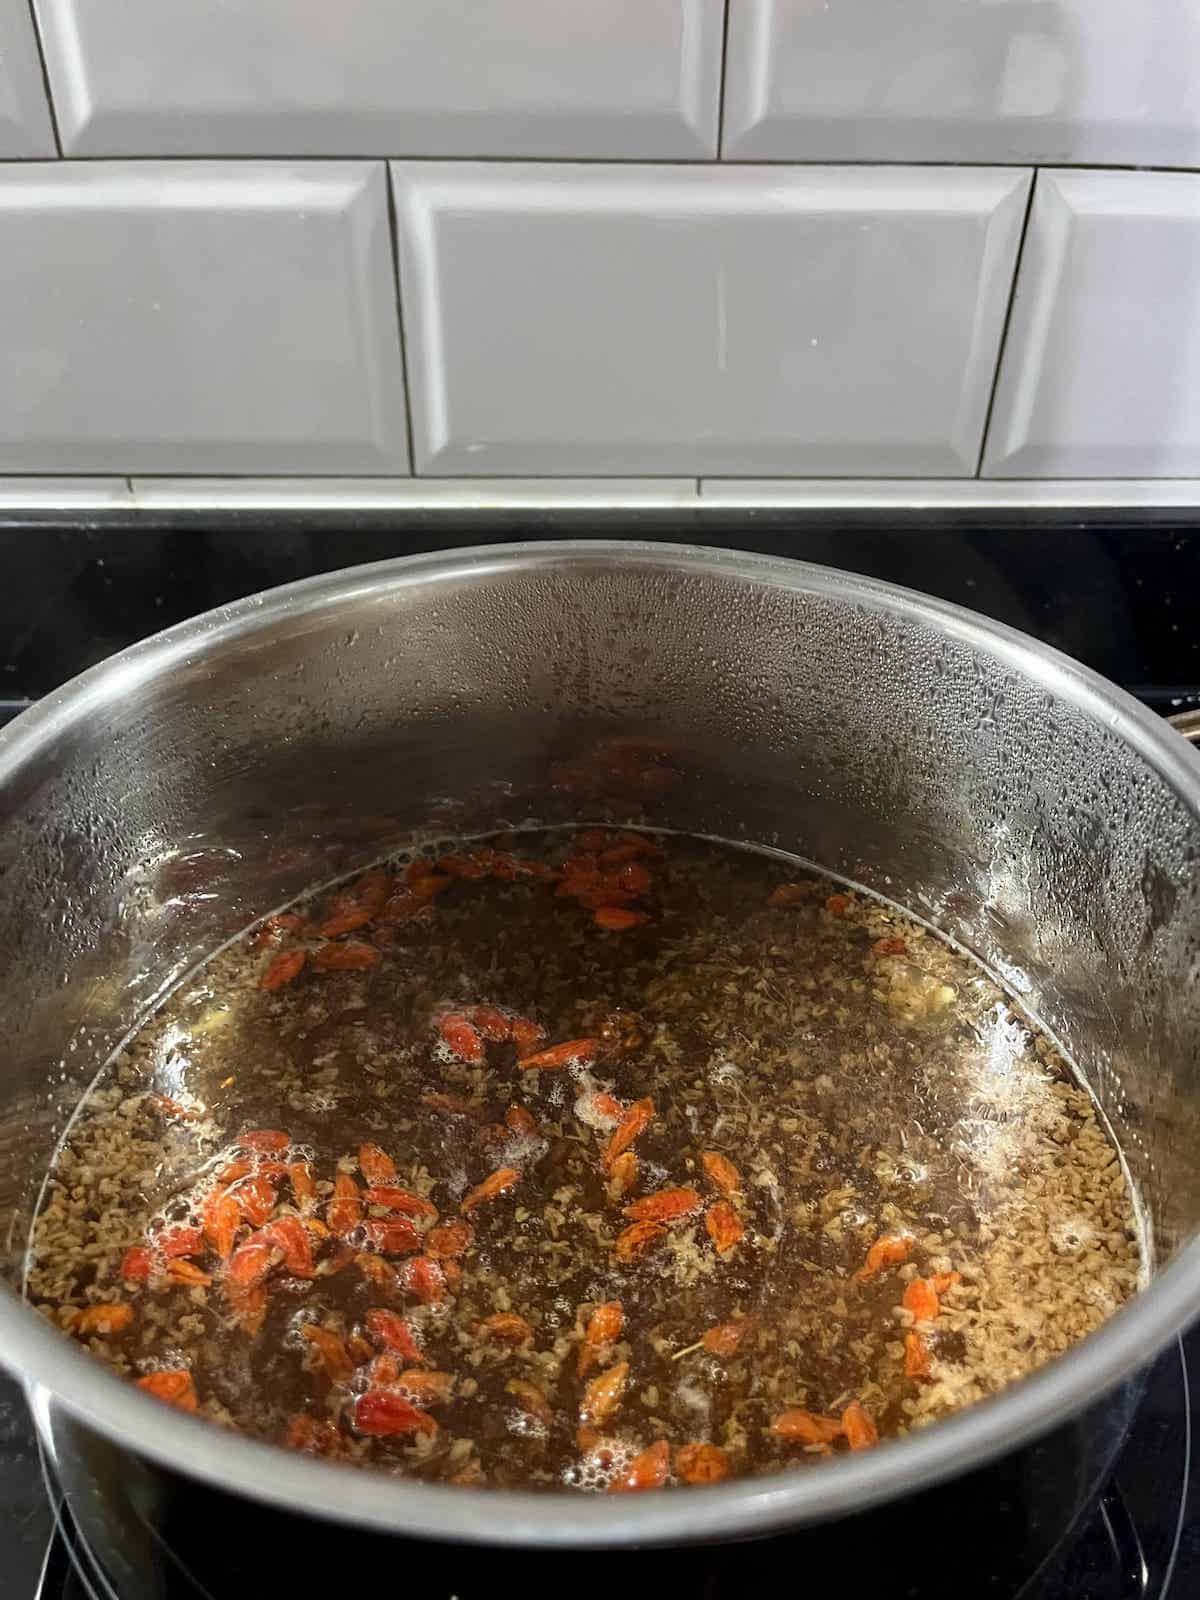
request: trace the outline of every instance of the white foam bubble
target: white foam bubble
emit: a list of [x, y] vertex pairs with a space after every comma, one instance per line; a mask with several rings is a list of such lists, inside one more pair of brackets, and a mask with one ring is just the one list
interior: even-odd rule
[[675, 1397], [682, 1406], [707, 1422], [711, 1414], [711, 1397], [691, 1379], [685, 1378], [677, 1383], [674, 1390]]
[[546, 1438], [548, 1429], [544, 1422], [521, 1409], [517, 1407], [508, 1414], [507, 1425], [510, 1432], [517, 1436], [538, 1439]]
[[604, 1133], [611, 1132], [617, 1125], [620, 1119], [617, 1115], [606, 1112], [596, 1104], [597, 1095], [608, 1092], [598, 1089], [593, 1081], [588, 1081], [584, 1089], [577, 1098], [574, 1104], [574, 1115], [587, 1126], [598, 1132]]
[[312, 1347], [304, 1337], [302, 1331], [305, 1326], [319, 1320], [316, 1311], [302, 1307], [295, 1312], [288, 1320], [281, 1343], [287, 1348], [303, 1352], [309, 1351]]
[[579, 1085], [584, 1086], [590, 1081], [589, 1064], [589, 1058], [581, 1056], [569, 1057], [565, 1065], [565, 1070]]
[[561, 1478], [564, 1486], [584, 1492], [597, 1493], [606, 1492], [614, 1482], [628, 1472], [638, 1452], [638, 1447], [630, 1442], [615, 1438], [605, 1438], [593, 1449], [585, 1453], [580, 1460], [564, 1469]]
[[1050, 1240], [1054, 1249], [1061, 1254], [1079, 1254], [1091, 1246], [1097, 1238], [1097, 1231], [1093, 1223], [1082, 1215], [1064, 1220], [1050, 1231]]

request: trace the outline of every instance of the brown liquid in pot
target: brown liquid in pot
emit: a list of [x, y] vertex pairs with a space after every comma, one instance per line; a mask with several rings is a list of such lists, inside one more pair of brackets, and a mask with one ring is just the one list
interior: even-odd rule
[[134, 1037], [82, 1109], [57, 1159], [36, 1228], [27, 1291], [52, 1319], [160, 1397], [261, 1437], [407, 1476], [495, 1486], [639, 1488], [801, 1467], [938, 1419], [1022, 1376], [1091, 1331], [1137, 1289], [1141, 1264], [1137, 1221], [1122, 1166], [1091, 1101], [1055, 1048], [975, 962], [894, 908], [775, 858], [696, 839], [594, 830], [464, 845], [447, 860], [395, 864], [312, 900], [212, 959]]

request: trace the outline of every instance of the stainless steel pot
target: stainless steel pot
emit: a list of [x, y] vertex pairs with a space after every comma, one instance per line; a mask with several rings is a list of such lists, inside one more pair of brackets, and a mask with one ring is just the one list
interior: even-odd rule
[[8, 1032], [0, 1081], [0, 1196], [7, 1218], [4, 1269], [14, 1291], [37, 1188], [69, 1111], [115, 1043], [198, 957], [314, 880], [365, 863], [412, 836], [595, 813], [599, 791], [570, 776], [598, 736], [617, 730], [652, 735], [684, 778], [651, 802], [654, 823], [779, 845], [924, 910], [1004, 975], [1079, 1061], [1123, 1145], [1154, 1230], [1154, 1282], [1100, 1332], [1033, 1378], [938, 1427], [816, 1470], [685, 1493], [619, 1499], [470, 1493], [349, 1472], [231, 1436], [160, 1406], [114, 1378], [7, 1292], [0, 1293], [0, 1358], [27, 1382], [46, 1443], [94, 1533], [107, 1518], [101, 1485], [118, 1483], [152, 1523], [158, 1474], [186, 1475], [200, 1498], [222, 1492], [364, 1529], [453, 1540], [568, 1547], [742, 1537], [830, 1518], [960, 1475], [1056, 1426], [1122, 1382], [1200, 1308], [1200, 1168], [1195, 1159], [1200, 1091], [1200, 762], [1181, 739], [1117, 689], [1038, 643], [953, 607], [848, 574], [753, 556], [651, 544], [565, 543], [499, 547], [404, 560], [311, 580], [215, 612], [129, 650], [50, 696], [0, 735], [0, 950]]

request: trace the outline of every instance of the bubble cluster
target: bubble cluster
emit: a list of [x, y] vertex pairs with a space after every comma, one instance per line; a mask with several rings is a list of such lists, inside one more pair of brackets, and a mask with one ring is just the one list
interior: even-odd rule
[[618, 1438], [606, 1438], [563, 1471], [561, 1481], [565, 1487], [591, 1493], [605, 1493], [628, 1472], [639, 1451], [638, 1446]]

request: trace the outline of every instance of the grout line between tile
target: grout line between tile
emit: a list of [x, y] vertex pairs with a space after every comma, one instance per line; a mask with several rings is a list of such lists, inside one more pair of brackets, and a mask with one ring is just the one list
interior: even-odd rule
[[[594, 472], [545, 473], [423, 474], [422, 482], [434, 485], [470, 486], [489, 482], [550, 483], [590, 481], [623, 485], [632, 482], [672, 482], [694, 486], [703, 494], [704, 486], [744, 483], [794, 484], [803, 487], [831, 484], [874, 487], [902, 484], [921, 487], [933, 484], [960, 487], [980, 482], [995, 486], [1020, 483], [1038, 485], [1134, 483], [1132, 484], [1200, 483], [1195, 474], [1182, 472], [1157, 475], [1100, 475], [1077, 477], [1023, 475], [983, 480], [967, 475], [930, 478], [926, 476], [798, 474], [726, 471], [695, 476], [685, 473], [643, 471], [635, 474]], [[300, 472], [220, 472], [142, 471], [129, 475], [114, 469], [107, 472], [29, 471], [0, 472], [0, 485], [50, 478], [67, 482], [99, 478], [131, 486], [139, 483], [165, 481], [213, 482], [223, 484], [248, 481], [286, 484], [311, 481], [311, 475]], [[413, 475], [400, 472], [318, 474], [319, 481], [329, 485], [364, 482], [408, 483]]]
[[43, 83], [53, 135], [59, 159], [63, 158], [63, 147], [56, 107], [50, 81], [47, 59], [39, 20], [34, 0], [26, 0], [41, 70]]
[[719, 85], [717, 142], [716, 159], [722, 161], [724, 153], [724, 124], [730, 14], [734, 0], [724, 0]]
[[399, 227], [391, 164], [385, 161], [383, 165], [386, 190], [389, 237], [403, 387], [410, 476], [417, 477], [417, 456], [410, 385], [408, 351], [409, 347], [405, 329], [400, 271]]
[[1025, 246], [1041, 169], [1035, 167], [1030, 184], [1014, 264], [1004, 320], [998, 345], [993, 377], [981, 435], [974, 478], [981, 478], [991, 424], [1013, 313]]
[[[263, 151], [249, 156], [199, 150], [180, 154], [118, 153], [80, 153], [67, 156], [0, 159], [0, 168], [29, 168], [67, 163], [95, 166], [108, 164], [159, 165], [165, 166], [215, 162], [231, 166], [270, 163], [320, 162], [324, 164], [393, 162], [510, 167], [515, 165], [648, 167], [732, 170], [736, 168], [853, 170], [857, 169], [908, 170], [1046, 170], [1200, 175], [1200, 165], [1159, 165], [1125, 161], [1101, 161], [1039, 160], [1031, 156], [978, 160], [879, 158], [870, 159], [820, 158], [746, 158], [725, 162], [717, 157], [661, 156], [550, 156], [546, 155], [444, 156], [425, 154], [336, 153]], [[57, 118], [50, 98], [51, 115], [58, 140]]]
[[[572, 483], [581, 480], [611, 482], [617, 484], [657, 481], [688, 484], [699, 481], [688, 474], [675, 472], [612, 473], [571, 471], [558, 473], [506, 473], [490, 472], [478, 475], [424, 473], [419, 476], [422, 484], [468, 486], [494, 482], [539, 483]], [[170, 471], [143, 471], [133, 474], [132, 482], [176, 481], [229, 483], [242, 481], [290, 483], [311, 481], [311, 475], [300, 472], [288, 473], [257, 472], [209, 473]], [[317, 475], [321, 482], [331, 484], [364, 482], [409, 483], [416, 475], [402, 472], [352, 473]], [[46, 476], [40, 473], [20, 474], [0, 474], [0, 484], [17, 478]], [[51, 476], [64, 478], [113, 475], [56, 473]]]

